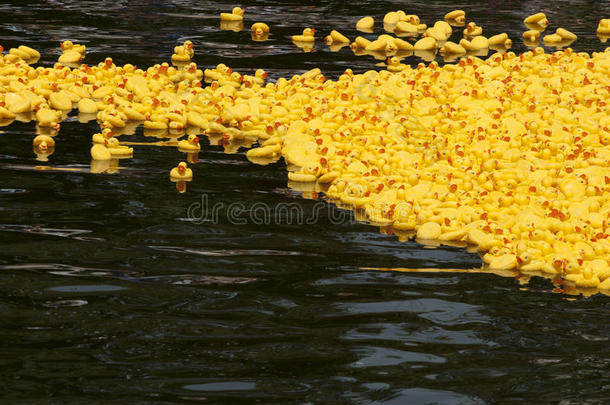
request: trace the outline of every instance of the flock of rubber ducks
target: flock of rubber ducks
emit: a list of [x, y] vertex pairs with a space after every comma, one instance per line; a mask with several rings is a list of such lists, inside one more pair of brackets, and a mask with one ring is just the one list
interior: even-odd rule
[[[464, 10], [454, 10], [447, 13], [443, 20], [437, 21], [431, 26], [421, 22], [419, 16], [400, 10], [388, 12], [383, 18], [383, 27], [387, 34], [383, 34], [373, 41], [358, 35], [352, 42], [347, 36], [333, 29], [324, 39], [330, 50], [336, 52], [348, 45], [356, 55], [369, 55], [381, 60], [394, 56], [400, 59], [414, 54], [427, 61], [433, 61], [438, 51], [448, 63], [464, 55], [486, 56], [490, 50], [504, 52], [512, 47], [512, 41], [505, 32], [488, 37], [483, 36], [483, 29], [472, 21], [466, 24], [466, 14]], [[524, 24], [529, 29], [522, 34], [524, 44], [532, 49], [540, 45], [541, 34], [549, 26], [549, 21], [544, 13], [536, 13], [524, 19]], [[566, 47], [576, 40], [577, 36], [564, 28], [558, 27], [555, 32], [542, 37], [544, 45], [560, 48]], [[239, 31], [243, 30], [243, 16], [246, 10], [236, 6], [231, 13], [220, 13], [221, 28]], [[295, 45], [307, 52], [314, 51], [315, 29], [306, 27], [301, 34], [293, 35], [292, 40]], [[266, 23], [256, 22], [251, 27], [252, 40], [257, 41], [264, 41], [268, 39], [270, 29]], [[367, 16], [357, 20], [356, 30], [369, 34], [374, 32], [375, 21], [373, 17]], [[604, 43], [610, 35], [610, 20], [601, 19], [596, 33]], [[462, 38], [457, 42], [448, 41], [453, 33], [453, 27], [465, 26]], [[408, 37], [415, 40], [420, 34], [421, 38], [412, 44], [398, 37]], [[394, 64], [394, 69], [405, 66]]]
[[[457, 64], [404, 66], [397, 55], [389, 57], [386, 70], [354, 74], [349, 68], [336, 80], [328, 80], [318, 68], [271, 84], [260, 68], [252, 75], [242, 75], [223, 64], [202, 71], [192, 60], [195, 46], [189, 40], [174, 49], [173, 64], [159, 63], [144, 70], [132, 65], [116, 66], [109, 57], [97, 65], [66, 65], [83, 59], [86, 47], [67, 41], [60, 46], [66, 61], [49, 68], [30, 66], [40, 54], [29, 47], [14, 48], [0, 58], [0, 125], [7, 125], [15, 119], [36, 121], [38, 134], [33, 141], [34, 152], [47, 158], [55, 149], [60, 123], [74, 107], [100, 124], [101, 131], [93, 135], [90, 152], [92, 164], [131, 157], [138, 142], [121, 142], [117, 137], [134, 131], [137, 126], [171, 139], [153, 144], [177, 148], [193, 164], [201, 148], [198, 135], [205, 134], [223, 144], [251, 145], [256, 141], [260, 145], [246, 152], [249, 160], [262, 164], [285, 158], [290, 186], [321, 193], [339, 206], [352, 209], [362, 218], [403, 237], [475, 246], [489, 269], [528, 272], [559, 276], [580, 288], [610, 289], [610, 176], [606, 170], [610, 162], [610, 49], [590, 55], [567, 48], [549, 54], [539, 47], [517, 56], [511, 51], [497, 52], [485, 59], [463, 53]], [[482, 28], [466, 21], [465, 13], [456, 10], [426, 30], [422, 40], [438, 43], [453, 27], [448, 21], [465, 25], [464, 35], [471, 44], [482, 35]], [[183, 160], [169, 173], [181, 193], [194, 174]], [[387, 35], [365, 45], [400, 51], [401, 39]], [[420, 25], [419, 18], [398, 12], [384, 18], [384, 23]], [[525, 20], [527, 25], [549, 26], [547, 18], [535, 15]], [[338, 32], [331, 32], [325, 41], [343, 43], [347, 38]], [[374, 21], [366, 17], [357, 23], [359, 29], [372, 28]], [[600, 20], [598, 34], [610, 30], [609, 20]], [[313, 41], [315, 30], [304, 31], [301, 40]], [[243, 9], [233, 10], [228, 19], [242, 19]], [[501, 34], [497, 43], [506, 45], [510, 39]]]

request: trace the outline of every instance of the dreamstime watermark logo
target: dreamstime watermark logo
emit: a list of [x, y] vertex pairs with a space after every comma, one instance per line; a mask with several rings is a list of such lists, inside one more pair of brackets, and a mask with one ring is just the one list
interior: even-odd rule
[[187, 210], [187, 219], [194, 224], [202, 224], [206, 223], [215, 224], [226, 222], [235, 225], [246, 225], [250, 224], [261, 225], [281, 224], [292, 225], [312, 225], [322, 220], [335, 224], [356, 223], [351, 211], [340, 209], [333, 205], [322, 201], [316, 201], [312, 204], [301, 204], [294, 202], [281, 202], [274, 205], [258, 202], [247, 205], [241, 202], [226, 203], [222, 202], [211, 203], [207, 194], [201, 194], [201, 200], [190, 204]]

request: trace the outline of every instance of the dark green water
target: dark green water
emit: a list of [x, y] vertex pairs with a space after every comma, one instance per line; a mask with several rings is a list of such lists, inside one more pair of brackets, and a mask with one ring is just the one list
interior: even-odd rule
[[[62, 127], [50, 165], [84, 170], [71, 172], [36, 171], [31, 145], [35, 125], [15, 122], [0, 133], [0, 398], [3, 403], [281, 403], [429, 404], [532, 403], [609, 403], [610, 327], [607, 320], [610, 302], [606, 296], [570, 297], [554, 293], [550, 281], [535, 278], [523, 286], [513, 279], [481, 274], [383, 272], [364, 269], [394, 267], [477, 268], [480, 258], [457, 248], [425, 249], [413, 242], [403, 243], [353, 219], [352, 215], [320, 201], [307, 200], [288, 188], [283, 162], [263, 167], [248, 163], [244, 151], [226, 155], [220, 146], [205, 144], [186, 193], [178, 195], [167, 171], [184, 157], [172, 148], [139, 148], [116, 175], [88, 174], [90, 137], [98, 129], [95, 123], [82, 124], [72, 117]], [[354, 5], [347, 2], [241, 2], [247, 9], [247, 27], [256, 20], [270, 23], [272, 32], [269, 42], [253, 43], [246, 32], [218, 31], [218, 14], [236, 4], [216, 1], [83, 1], [11, 2], [0, 6], [0, 42], [6, 49], [24, 43], [42, 51], [41, 65], [50, 66], [57, 57], [59, 40], [72, 39], [87, 44], [87, 63], [97, 63], [109, 55], [118, 63], [135, 63], [143, 67], [169, 59], [172, 47], [189, 38], [196, 43], [196, 62], [203, 68], [223, 62], [243, 73], [261, 67], [277, 78], [319, 66], [331, 78], [348, 67], [361, 71], [375, 67], [372, 57], [355, 57], [348, 48], [331, 54], [319, 39], [314, 53], [304, 54], [286, 38], [312, 25], [323, 35], [335, 27], [353, 38], [356, 18], [370, 13], [379, 21], [384, 13], [401, 7], [430, 24], [456, 6], [443, 2], [362, 1]], [[599, 17], [610, 17], [608, 2], [566, 1], [547, 2], [473, 1], [459, 4], [488, 34], [508, 31], [521, 52], [522, 18], [544, 9], [554, 29], [561, 25], [580, 35], [575, 50], [599, 51], [605, 48], [593, 34]], [[308, 224], [301, 224], [280, 208], [288, 203], [299, 208]], [[217, 209], [217, 216], [202, 215], [201, 205]], [[261, 207], [268, 207], [269, 219], [260, 224]], [[129, 140], [146, 140], [139, 129]], [[203, 221], [188, 221], [189, 210]]]

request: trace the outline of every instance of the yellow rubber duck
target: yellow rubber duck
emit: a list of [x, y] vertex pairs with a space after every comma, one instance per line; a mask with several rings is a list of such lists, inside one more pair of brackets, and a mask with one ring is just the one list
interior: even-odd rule
[[86, 46], [72, 43], [72, 41], [67, 40], [59, 44], [62, 51], [62, 53], [58, 59], [58, 62], [63, 63], [77, 63], [81, 61], [85, 56]]
[[374, 25], [374, 21], [373, 17], [369, 16], [365, 16], [367, 17], [363, 17], [357, 21], [356, 25], [356, 29], [359, 31], [366, 32], [368, 33], [373, 32]]
[[305, 28], [303, 31], [302, 35], [293, 35], [292, 38], [293, 42], [308, 43], [306, 42], [312, 43], [315, 39], [314, 34], [315, 36], [315, 29], [311, 28]]
[[490, 46], [502, 47], [507, 49], [511, 47], [512, 45], [512, 40], [507, 36], [509, 35], [505, 33], [501, 33], [493, 36], [488, 39], [488, 42]]
[[45, 152], [50, 149], [54, 148], [55, 144], [55, 140], [51, 137], [47, 135], [39, 135], [35, 137], [33, 141], [33, 145], [35, 149], [41, 152]]
[[387, 59], [387, 70], [391, 72], [399, 72], [407, 68], [407, 65], [401, 63], [401, 59], [395, 56]]
[[252, 34], [258, 37], [261, 37], [269, 34], [270, 30], [268, 25], [264, 23], [258, 22], [259, 23], [255, 23], [251, 26], [251, 30]]
[[464, 36], [467, 37], [473, 37], [482, 35], [483, 31], [482, 27], [478, 26], [475, 22], [469, 22], [463, 32]]
[[191, 181], [193, 177], [192, 169], [188, 168], [186, 162], [180, 162], [177, 167], [173, 168], [170, 172], [170, 179], [173, 181]]
[[199, 141], [199, 139], [196, 135], [192, 134], [191, 133], [186, 140], [180, 140], [178, 143], [178, 148], [181, 150], [191, 152], [199, 152], [201, 148]]
[[454, 22], [458, 24], [462, 24], [465, 23], [466, 17], [465, 19], [465, 14], [466, 14], [464, 10], [454, 10], [450, 12], [449, 12], [444, 16], [445, 20]]
[[126, 146], [120, 144], [117, 138], [112, 137], [106, 140], [105, 145], [110, 154], [113, 158], [124, 157], [131, 157], [133, 154], [133, 148]]
[[540, 31], [536, 30], [526, 30], [522, 35], [524, 41], [527, 45], [532, 44], [537, 45], [539, 41], [540, 37]]
[[177, 62], [184, 63], [189, 62], [194, 55], [194, 51], [193, 49], [194, 45], [191, 40], [186, 40], [183, 45], [174, 47], [174, 52], [171, 57], [172, 62]]
[[600, 19], [596, 30], [597, 34], [609, 36], [610, 34], [610, 19]]
[[230, 22], [238, 22], [243, 20], [243, 16], [246, 10], [239, 7], [234, 7], [231, 13], [221, 13], [220, 15], [221, 21]]
[[349, 44], [350, 40], [345, 36], [339, 32], [335, 30], [332, 30], [331, 33], [324, 38], [327, 45], [340, 44]]
[[90, 152], [91, 158], [95, 161], [106, 161], [111, 160], [112, 156], [110, 152], [106, 146], [101, 144], [95, 144], [91, 147]]
[[540, 12], [529, 16], [524, 19], [524, 24], [529, 28], [533, 26], [536, 27], [545, 28], [549, 25], [549, 21], [544, 13]]

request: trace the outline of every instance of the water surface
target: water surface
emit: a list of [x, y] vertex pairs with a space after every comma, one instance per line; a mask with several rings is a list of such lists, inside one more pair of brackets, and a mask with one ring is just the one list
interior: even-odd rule
[[[137, 148], [134, 159], [122, 161], [118, 174], [88, 174], [90, 136], [99, 129], [94, 122], [83, 124], [72, 118], [62, 124], [56, 148], [47, 165], [70, 171], [34, 170], [39, 163], [31, 151], [34, 123], [13, 123], [0, 133], [0, 356], [1, 398], [8, 403], [327, 403], [384, 404], [607, 403], [610, 395], [606, 376], [610, 357], [608, 311], [610, 302], [605, 296], [577, 297], [554, 293], [550, 281], [536, 278], [523, 285], [518, 280], [487, 274], [387, 272], [383, 268], [479, 268], [480, 258], [459, 248], [430, 249], [380, 233], [377, 228], [356, 222], [351, 214], [288, 189], [283, 161], [262, 167], [247, 162], [244, 149], [227, 155], [221, 146], [205, 143], [186, 193], [178, 194], [166, 174], [183, 156], [170, 147]], [[349, 67], [357, 71], [372, 69], [378, 61], [370, 57], [356, 57], [347, 47], [334, 54], [319, 40], [313, 53], [303, 53], [287, 37], [313, 25], [322, 35], [335, 28], [353, 38], [356, 18], [372, 14], [379, 22], [384, 13], [401, 7], [430, 23], [457, 6], [447, 2], [364, 1], [360, 2], [244, 2], [248, 23], [265, 20], [273, 30], [268, 42], [252, 43], [247, 32], [220, 31], [218, 14], [236, 5], [226, 2], [150, 1], [11, 1], [0, 6], [0, 38], [5, 48], [27, 43], [42, 52], [41, 65], [51, 66], [59, 54], [58, 42], [71, 38], [87, 45], [87, 63], [93, 64], [110, 55], [117, 62], [147, 66], [169, 59], [173, 47], [188, 38], [196, 43], [195, 61], [203, 68], [222, 62], [243, 73], [264, 67], [274, 79], [319, 67], [331, 78]], [[518, 52], [526, 49], [520, 41], [523, 17], [543, 9], [554, 27], [563, 26], [580, 36], [572, 48], [592, 52], [606, 48], [593, 34], [600, 16], [610, 17], [607, 1], [516, 2], [512, 1], [466, 2], [458, 3], [485, 31], [485, 35], [508, 31]], [[216, 216], [189, 222], [187, 213], [205, 205], [218, 208]], [[309, 222], [299, 223], [278, 208], [283, 204], [296, 204]], [[269, 207], [270, 219], [256, 224], [251, 214], [260, 206]], [[230, 221], [229, 209], [240, 202], [237, 213], [246, 223]], [[146, 141], [140, 128], [131, 139]], [[412, 57], [405, 61], [416, 65], [422, 60]]]

